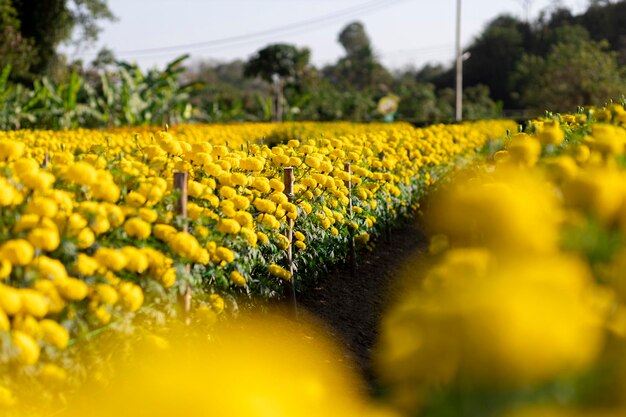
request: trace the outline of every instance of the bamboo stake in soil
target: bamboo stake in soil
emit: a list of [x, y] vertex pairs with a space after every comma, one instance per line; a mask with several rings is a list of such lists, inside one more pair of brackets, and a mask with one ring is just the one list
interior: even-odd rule
[[48, 152], [45, 152], [44, 159], [43, 163], [42, 163], [41, 167], [45, 169], [48, 168], [49, 164], [50, 157]]
[[[356, 257], [355, 246], [354, 231], [350, 224], [349, 231], [349, 260], [352, 273], [354, 273], [356, 269]], [[347, 182], [346, 186], [348, 190], [348, 197], [349, 201], [348, 208], [348, 216], [351, 222], [353, 217], [352, 189], [352, 183], [351, 178]], [[351, 164], [348, 162], [344, 162], [344, 169], [351, 177]]]
[[[293, 240], [293, 230], [294, 220], [287, 216], [288, 227], [287, 228], [287, 237], [289, 244], [286, 252], [287, 258], [288, 270], [291, 275], [291, 279], [287, 281], [286, 290], [286, 298], [290, 309], [295, 318], [297, 315], [297, 308], [295, 288], [295, 270], [293, 260], [292, 244]], [[294, 177], [293, 167], [285, 167], [283, 172], [284, 178], [284, 185], [285, 187], [284, 192], [287, 196], [290, 202], [292, 202], [294, 198], [294, 193], [293, 189]]]
[[[188, 233], [187, 214], [188, 186], [188, 172], [174, 172], [174, 189], [179, 190], [180, 192], [177, 207], [178, 212], [181, 216], [183, 220], [183, 231]], [[190, 324], [191, 296], [191, 285], [187, 276], [185, 286], [185, 291], [183, 297], [183, 303], [185, 315], [185, 320], [186, 324]], [[187, 271], [189, 274], [189, 266], [187, 266]]]

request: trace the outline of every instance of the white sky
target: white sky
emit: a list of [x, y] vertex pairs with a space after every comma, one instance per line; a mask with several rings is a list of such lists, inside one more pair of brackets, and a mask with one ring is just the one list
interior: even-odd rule
[[[344, 52], [337, 40], [338, 34], [345, 25], [355, 20], [363, 22], [377, 54], [385, 65], [391, 68], [399, 68], [409, 65], [419, 67], [428, 62], [450, 63], [454, 55], [456, 0], [109, 0], [108, 5], [119, 20], [105, 25], [97, 44], [77, 53], [74, 49], [64, 49], [71, 57], [90, 61], [102, 45], [111, 48], [120, 59], [136, 62], [143, 67], [161, 66], [184, 52], [192, 52], [192, 60], [211, 59], [226, 61], [238, 58], [247, 59], [257, 50], [271, 43], [282, 42], [309, 47], [312, 52], [312, 62], [317, 66], [335, 62]], [[462, 0], [462, 44], [467, 45], [477, 36], [488, 22], [499, 14], [506, 13], [525, 18], [525, 3], [531, 3], [530, 16], [535, 19], [541, 10], [559, 3], [578, 13], [585, 9], [588, 0]], [[286, 26], [290, 28], [277, 34], [274, 29]], [[176, 46], [201, 43], [194, 48]], [[171, 49], [154, 51], [154, 48], [171, 48]], [[226, 42], [219, 40], [240, 37]]]

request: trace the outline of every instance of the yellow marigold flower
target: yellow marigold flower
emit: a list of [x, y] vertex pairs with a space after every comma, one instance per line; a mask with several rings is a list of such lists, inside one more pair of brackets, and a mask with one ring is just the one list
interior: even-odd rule
[[252, 215], [248, 212], [240, 210], [236, 212], [234, 216], [233, 216], [235, 221], [242, 227], [253, 227], [253, 219]]
[[9, 277], [11, 273], [12, 269], [12, 264], [6, 259], [0, 259], [0, 280], [3, 280]]
[[237, 193], [235, 189], [227, 185], [223, 185], [220, 189], [219, 194], [223, 197], [229, 199], [237, 195]]
[[302, 250], [306, 249], [307, 246], [304, 242], [300, 241], [296, 241], [294, 245], [299, 249]]
[[283, 192], [285, 188], [284, 183], [281, 181], [275, 178], [273, 178], [269, 180], [269, 184], [272, 189], [279, 192]]
[[211, 306], [211, 307], [215, 313], [219, 314], [224, 311], [225, 304], [223, 298], [217, 294], [211, 294], [208, 300]]
[[296, 148], [300, 146], [300, 142], [299, 141], [294, 139], [295, 140], [289, 140], [287, 144], [288, 147], [291, 148]]
[[32, 288], [44, 295], [48, 299], [49, 303], [48, 314], [58, 314], [65, 308], [67, 304], [61, 296], [58, 291], [58, 290], [53, 281], [40, 279], [35, 282]]
[[355, 239], [357, 243], [363, 244], [367, 243], [370, 239], [370, 235], [366, 232], [362, 232], [356, 236]]
[[30, 200], [26, 207], [25, 213], [29, 213], [36, 214], [42, 217], [54, 218], [58, 212], [58, 204], [52, 199], [47, 197], [37, 196]]
[[131, 191], [126, 195], [125, 200], [126, 204], [127, 204], [131, 207], [139, 207], [143, 206], [146, 202], [147, 199], [141, 194], [135, 191]]
[[4, 311], [0, 309], [0, 332], [8, 332], [10, 329], [11, 325], [9, 319], [7, 315]]
[[274, 191], [269, 197], [270, 200], [277, 204], [284, 204], [288, 202], [288, 197], [283, 193], [279, 191]]
[[40, 327], [38, 320], [29, 315], [21, 314], [14, 317], [12, 324], [13, 330], [18, 330], [36, 339], [41, 338], [41, 334]]
[[276, 234], [277, 244], [280, 248], [284, 250], [288, 248], [290, 245], [289, 239], [284, 235], [280, 234]]
[[0, 207], [4, 207], [9, 206], [15, 204], [15, 200], [18, 199], [20, 194], [15, 187], [11, 184], [4, 178], [0, 177]]
[[102, 247], [95, 252], [94, 257], [99, 263], [107, 268], [112, 271], [118, 271], [124, 268], [128, 261], [126, 257], [122, 252], [115, 249]]
[[138, 286], [128, 282], [123, 282], [120, 286], [118, 290], [120, 297], [121, 304], [123, 308], [131, 312], [137, 311], [143, 303], [144, 297], [142, 289]]
[[236, 286], [243, 287], [245, 286], [247, 282], [245, 277], [240, 273], [237, 271], [232, 271], [230, 274], [230, 279]]
[[188, 195], [195, 198], [200, 198], [204, 193], [205, 188], [206, 188], [203, 184], [196, 181], [192, 180], [188, 181]]
[[84, 227], [79, 233], [77, 237], [77, 244], [80, 249], [85, 249], [90, 247], [95, 241], [95, 235], [93, 231], [88, 227]]
[[20, 312], [22, 308], [22, 301], [20, 291], [12, 287], [0, 284], [0, 310], [4, 311], [7, 315], [14, 315]]
[[246, 186], [248, 182], [248, 178], [245, 174], [241, 173], [233, 173], [230, 180], [233, 185], [240, 186]]
[[25, 288], [19, 290], [19, 294], [21, 299], [21, 312], [32, 316], [38, 318], [42, 318], [48, 313], [49, 303], [45, 296], [37, 291], [32, 289]]
[[27, 237], [28, 241], [32, 244], [34, 248], [49, 252], [57, 249], [60, 243], [60, 239], [58, 231], [56, 229], [52, 229], [37, 227], [29, 232]]
[[149, 266], [149, 261], [147, 255], [139, 249], [135, 247], [131, 246], [126, 246], [121, 249], [127, 260], [127, 264], [123, 267], [128, 271], [138, 273], [140, 274], [147, 270]]
[[4, 243], [0, 247], [0, 258], [9, 261], [14, 266], [23, 266], [29, 264], [32, 260], [34, 256], [34, 248], [29, 241], [22, 239], [13, 239], [15, 240], [10, 240]]
[[40, 355], [40, 349], [37, 343], [33, 338], [26, 334], [20, 331], [15, 331], [11, 334], [13, 345], [18, 349], [18, 361], [22, 364], [27, 365], [31, 365], [35, 364], [38, 360]]
[[263, 193], [268, 193], [272, 190], [271, 189], [268, 178], [263, 177], [256, 177], [252, 180], [251, 184], [252, 188], [253, 188]]
[[110, 223], [107, 216], [103, 214], [98, 214], [90, 221], [89, 225], [95, 234], [99, 235], [104, 233], [108, 231], [111, 227]]
[[172, 226], [165, 224], [158, 224], [154, 226], [153, 233], [156, 238], [164, 242], [168, 242], [178, 231]]
[[271, 159], [275, 166], [285, 166], [290, 165], [290, 159], [291, 158], [286, 155], [282, 154], [278, 155], [276, 154], [271, 157]]
[[39, 191], [43, 191], [47, 190], [52, 187], [56, 179], [54, 175], [48, 172], [41, 170], [37, 170], [28, 172], [21, 176], [21, 182], [27, 187], [34, 190]]
[[158, 213], [156, 210], [148, 208], [142, 207], [143, 208], [139, 208], [138, 212], [141, 219], [149, 223], [154, 223], [158, 218]]
[[233, 201], [234, 207], [238, 210], [246, 210], [250, 205], [250, 200], [247, 198], [243, 196], [238, 195], [231, 198], [232, 203]]
[[119, 187], [115, 183], [111, 182], [98, 182], [91, 184], [90, 189], [94, 198], [105, 201], [111, 203], [115, 203], [119, 200], [121, 192]]
[[87, 227], [88, 223], [86, 219], [82, 215], [78, 213], [73, 213], [68, 216], [67, 221], [64, 228], [67, 235], [72, 236], [76, 236], [83, 228]]
[[151, 224], [145, 221], [140, 218], [135, 217], [127, 220], [124, 225], [124, 230], [129, 237], [140, 239], [146, 239], [150, 236], [151, 232]]
[[537, 135], [537, 137], [542, 144], [560, 145], [563, 141], [565, 137], [564, 131], [560, 127], [558, 122], [554, 121], [545, 122]]
[[115, 305], [119, 300], [119, 296], [115, 288], [110, 285], [106, 284], [96, 284], [96, 292], [101, 302], [107, 304], [111, 305]]
[[221, 219], [219, 223], [218, 224], [218, 230], [223, 233], [232, 234], [236, 234], [240, 232], [241, 226], [236, 220], [230, 219]]
[[222, 145], [214, 145], [211, 154], [214, 158], [219, 158], [228, 155], [229, 151], [227, 147]]
[[53, 346], [59, 349], [65, 349], [69, 341], [69, 333], [63, 326], [56, 322], [52, 320], [48, 319], [43, 319], [39, 324], [43, 340], [44, 340]]
[[249, 157], [241, 160], [240, 165], [242, 169], [249, 171], [257, 172], [262, 171], [265, 163], [264, 159], [257, 157]]
[[19, 219], [14, 225], [12, 229], [13, 233], [19, 233], [23, 231], [32, 229], [39, 224], [40, 220], [40, 216], [36, 214], [23, 214]]
[[307, 155], [305, 158], [305, 164], [310, 167], [316, 169], [320, 167], [320, 159], [311, 155]]
[[186, 232], [178, 232], [170, 239], [169, 244], [171, 248], [177, 255], [190, 260], [193, 259], [195, 253], [200, 249], [200, 245], [194, 236]]
[[65, 173], [65, 178], [77, 184], [87, 186], [92, 184], [96, 181], [97, 177], [97, 172], [95, 168], [90, 164], [86, 162], [80, 161], [70, 166]]
[[251, 228], [242, 226], [241, 230], [240, 232], [251, 246], [256, 247], [258, 237], [254, 230]]
[[235, 258], [235, 253], [230, 249], [222, 246], [218, 246], [215, 252], [215, 253], [218, 258], [222, 261], [229, 263], [233, 262]]
[[279, 220], [274, 216], [271, 214], [262, 213], [264, 214], [259, 215], [258, 218], [259, 223], [260, 223], [268, 228], [273, 229], [275, 230], [280, 228], [281, 224]]
[[15, 160], [19, 158], [24, 154], [26, 149], [26, 145], [22, 142], [11, 140], [3, 139], [5, 140], [0, 140], [0, 159], [6, 161], [10, 161]]
[[39, 377], [43, 383], [51, 386], [63, 384], [67, 379], [67, 372], [62, 368], [56, 365], [49, 363], [43, 365], [39, 373]]
[[160, 281], [164, 288], [169, 288], [173, 286], [176, 280], [176, 269], [172, 267], [168, 269], [159, 277], [159, 281]]
[[304, 211], [307, 215], [311, 213], [312, 211], [312, 207], [308, 202], [304, 201], [301, 201], [299, 205]]
[[62, 280], [67, 278], [67, 272], [63, 263], [56, 259], [49, 258], [45, 256], [39, 256], [31, 263], [30, 267], [33, 267], [37, 272], [40, 279], [53, 280], [51, 281]]
[[253, 205], [260, 211], [264, 213], [272, 213], [276, 211], [276, 205], [273, 201], [266, 199], [258, 198], [253, 201]]
[[98, 321], [101, 325], [105, 325], [109, 323], [111, 319], [111, 313], [107, 305], [98, 305], [100, 306], [95, 306], [95, 307], [92, 311], [92, 312], [94, 316]]
[[76, 278], [68, 278], [58, 283], [57, 287], [61, 296], [67, 300], [74, 301], [79, 301], [84, 299], [88, 295], [89, 289], [88, 285], [84, 282]]
[[286, 281], [290, 280], [292, 278], [292, 274], [290, 272], [276, 264], [271, 264], [269, 267], [269, 273], [272, 275], [282, 279]]
[[264, 233], [260, 231], [259, 230], [256, 234], [258, 238], [258, 241], [262, 244], [267, 244], [269, 241], [269, 237]]

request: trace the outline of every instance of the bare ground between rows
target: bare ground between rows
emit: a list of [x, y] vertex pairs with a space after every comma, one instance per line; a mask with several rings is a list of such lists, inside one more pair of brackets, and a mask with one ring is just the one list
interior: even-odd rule
[[298, 309], [307, 311], [325, 324], [331, 336], [344, 350], [349, 359], [363, 376], [372, 390], [378, 385], [372, 367], [372, 352], [378, 337], [381, 318], [392, 300], [395, 299], [398, 291], [397, 280], [399, 269], [415, 254], [423, 251], [426, 245], [426, 238], [416, 221], [407, 222], [391, 230], [387, 237], [378, 238], [373, 252], [362, 252], [357, 256], [358, 266], [353, 273], [349, 265], [337, 265], [317, 280], [315, 285], [298, 294]]

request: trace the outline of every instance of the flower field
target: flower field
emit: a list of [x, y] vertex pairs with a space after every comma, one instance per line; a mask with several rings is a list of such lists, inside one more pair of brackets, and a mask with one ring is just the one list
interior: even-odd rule
[[[484, 121], [452, 126], [436, 125], [420, 130], [404, 124], [386, 125], [312, 124], [183, 125], [164, 131], [134, 128], [99, 131], [80, 130], [61, 132], [11, 131], [0, 135], [0, 362], [3, 369], [0, 403], [8, 406], [19, 400], [10, 388], [12, 380], [42, 381], [71, 379], [78, 351], [104, 330], [132, 333], [137, 320], [161, 323], [169, 317], [186, 316], [179, 299], [190, 293], [192, 305], [189, 321], [213, 324], [226, 309], [235, 308], [237, 299], [278, 298], [293, 281], [292, 271], [304, 279], [327, 265], [346, 259], [351, 239], [363, 248], [380, 227], [407, 213], [432, 184], [455, 163], [472, 160], [485, 143], [517, 129], [512, 121]], [[176, 172], [187, 172], [186, 216], [179, 208], [182, 190], [174, 186]], [[283, 170], [293, 166], [293, 193], [286, 193]], [[287, 262], [287, 250], [293, 250], [293, 266]]]
[[431, 234], [429, 260], [416, 261], [404, 274], [406, 291], [384, 319], [377, 364], [380, 373], [391, 388], [391, 401], [410, 415], [447, 415], [451, 407], [463, 410], [453, 415], [544, 416], [619, 416], [625, 413], [626, 294], [625, 289], [626, 233], [626, 112], [621, 105], [616, 104], [574, 115], [554, 115], [527, 123], [523, 133], [513, 134], [487, 161], [457, 172], [448, 186], [431, 197], [425, 223]]

